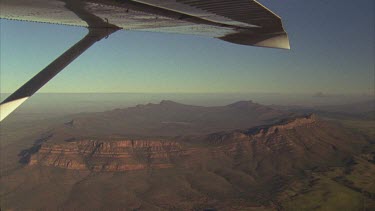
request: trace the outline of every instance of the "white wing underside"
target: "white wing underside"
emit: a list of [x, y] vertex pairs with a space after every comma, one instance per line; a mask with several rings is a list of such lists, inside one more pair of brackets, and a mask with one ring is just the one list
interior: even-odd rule
[[[212, 22], [218, 24], [211, 24], [195, 22], [193, 23], [187, 20], [170, 17], [162, 12], [158, 14], [153, 13], [147, 10], [135, 8], [126, 4], [120, 4], [113, 0], [92, 1], [88, 0], [85, 7], [91, 13], [125, 30], [132, 30], [158, 32], [175, 33], [199, 35], [218, 38], [237, 33], [239, 26], [248, 29], [257, 29], [275, 28], [270, 32], [282, 35], [277, 39], [278, 43], [274, 40], [267, 46], [266, 39], [258, 42], [246, 43], [237, 43], [239, 44], [290, 49], [289, 42], [285, 32], [282, 27], [281, 21], [279, 17], [255, 1], [249, 0], [203, 0], [199, 1], [179, 0], [144, 0], [128, 1], [151, 7], [158, 8], [184, 15], [188, 15]], [[0, 18], [15, 20], [30, 21], [77, 26], [88, 27], [87, 23], [79, 18], [75, 14], [64, 7], [65, 2], [57, 0], [1, 0], [0, 5], [1, 9]], [[235, 14], [241, 12], [241, 17]], [[269, 23], [274, 24], [271, 27]]]

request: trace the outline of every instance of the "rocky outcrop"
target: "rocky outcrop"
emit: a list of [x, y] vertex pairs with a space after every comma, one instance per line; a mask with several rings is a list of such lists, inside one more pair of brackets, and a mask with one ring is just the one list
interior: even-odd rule
[[354, 136], [337, 126], [328, 122], [320, 120], [314, 115], [310, 115], [283, 120], [276, 124], [252, 128], [244, 131], [240, 130], [229, 133], [217, 133], [209, 135], [201, 140], [211, 147], [211, 156], [216, 159], [229, 163], [234, 167], [243, 171], [250, 175], [255, 175], [259, 177], [271, 177], [277, 175], [287, 175], [291, 172], [297, 172], [302, 169], [333, 165], [340, 163], [344, 160], [354, 151], [351, 145], [351, 140], [356, 140], [357, 145], [363, 144], [364, 140]]
[[288, 130], [295, 129], [299, 127], [309, 127], [313, 125], [317, 120], [316, 116], [312, 114], [307, 116], [296, 118], [289, 120], [284, 120], [277, 124], [268, 126], [257, 127], [253, 129], [247, 131], [246, 133], [255, 137], [269, 136], [276, 133], [281, 130]]
[[105, 171], [116, 171], [139, 170], [149, 168], [167, 168], [172, 167], [175, 159], [183, 153], [181, 146], [177, 142], [153, 140], [114, 140], [107, 141], [101, 140], [82, 140], [80, 141], [63, 143], [61, 144], [52, 144], [48, 143], [42, 144], [38, 152], [30, 157], [29, 165], [38, 165], [58, 167], [62, 168], [80, 170]]
[[214, 133], [209, 135], [204, 138], [207, 143], [214, 144], [222, 144], [233, 143], [233, 140], [238, 140], [235, 142], [242, 141], [249, 141], [257, 139], [260, 140], [268, 138], [273, 135], [277, 135], [289, 130], [295, 130], [303, 128], [315, 127], [319, 127], [319, 122], [317, 118], [314, 114], [304, 116], [285, 119], [273, 124], [254, 127], [246, 130], [239, 130], [228, 133], [229, 132], [224, 132]]

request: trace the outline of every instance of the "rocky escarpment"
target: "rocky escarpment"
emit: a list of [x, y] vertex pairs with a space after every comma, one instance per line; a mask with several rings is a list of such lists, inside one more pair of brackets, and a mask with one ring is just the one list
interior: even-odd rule
[[359, 138], [337, 125], [321, 120], [314, 115], [309, 115], [301, 117], [283, 120], [276, 124], [257, 127], [246, 130], [237, 130], [239, 131], [217, 133], [209, 135], [198, 140], [201, 143], [205, 143], [205, 145], [211, 149], [211, 155], [213, 159], [220, 160], [221, 163], [225, 163], [250, 175], [260, 178], [270, 177], [277, 175], [287, 175], [293, 172], [298, 172], [303, 169], [307, 169], [340, 164], [355, 150], [353, 146], [353, 139], [358, 147], [365, 142]]
[[317, 118], [314, 114], [310, 114], [312, 115], [309, 115], [297, 118], [289, 119], [282, 120], [282, 121], [276, 124], [257, 127], [245, 131], [245, 134], [250, 135], [254, 137], [260, 137], [269, 136], [278, 132], [278, 131], [295, 129], [299, 127], [312, 127], [315, 125], [313, 124], [317, 122]]
[[313, 115], [283, 120], [276, 124], [229, 132], [223, 132], [202, 136], [193, 136], [182, 138], [176, 138], [166, 141], [152, 140], [82, 140], [60, 143], [47, 142], [41, 145], [38, 151], [30, 157], [29, 165], [33, 166], [38, 165], [80, 170], [101, 171], [123, 171], [171, 168], [177, 166], [190, 169], [206, 166], [213, 169], [216, 164], [219, 166], [223, 164], [234, 166], [251, 175], [268, 176], [276, 174], [287, 174], [292, 170], [305, 169], [328, 164], [327, 160], [334, 162], [341, 162], [352, 149], [349, 140], [356, 140], [344, 131], [324, 121], [319, 120]]
[[29, 165], [38, 165], [58, 167], [63, 168], [80, 170], [103, 171], [116, 171], [139, 170], [149, 168], [167, 168], [172, 167], [176, 159], [184, 153], [181, 147], [178, 143], [170, 141], [148, 140], [117, 140], [113, 141], [93, 140], [82, 140], [80, 141], [70, 142], [58, 144], [45, 143], [41, 145], [37, 153], [32, 155], [30, 158]]
[[254, 141], [257, 139], [265, 139], [274, 135], [280, 135], [288, 131], [290, 132], [298, 130], [311, 128], [312, 129], [316, 128], [321, 127], [323, 122], [318, 120], [315, 114], [290, 118], [284, 119], [276, 123], [268, 125], [264, 125], [255, 127], [245, 130], [239, 130], [231, 132], [224, 132], [214, 133], [204, 137], [205, 141], [211, 144], [221, 144], [230, 143], [234, 141], [232, 140], [237, 140]]

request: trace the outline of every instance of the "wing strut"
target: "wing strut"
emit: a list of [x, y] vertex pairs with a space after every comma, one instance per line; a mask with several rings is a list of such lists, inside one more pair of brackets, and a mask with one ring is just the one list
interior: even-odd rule
[[116, 26], [103, 21], [103, 20], [92, 14], [91, 14], [84, 10], [84, 4], [79, 2], [74, 2], [74, 0], [65, 0], [65, 7], [72, 11], [88, 24], [88, 34], [73, 46], [56, 59], [21, 87], [7, 98], [0, 104], [0, 123], [5, 118], [19, 106], [36, 92], [61, 71], [95, 43], [115, 32], [120, 29]]

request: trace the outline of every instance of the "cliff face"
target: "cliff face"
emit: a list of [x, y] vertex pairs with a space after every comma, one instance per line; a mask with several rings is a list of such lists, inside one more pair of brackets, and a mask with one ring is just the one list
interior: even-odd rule
[[221, 144], [230, 143], [234, 140], [238, 140], [251, 141], [261, 140], [265, 141], [265, 139], [274, 137], [278, 135], [280, 136], [288, 132], [294, 132], [299, 131], [305, 129], [311, 128], [311, 130], [321, 127], [323, 122], [318, 120], [316, 116], [312, 114], [307, 116], [294, 118], [290, 119], [285, 119], [277, 123], [269, 125], [265, 125], [251, 128], [246, 130], [238, 130], [230, 133], [226, 132], [214, 133], [209, 135], [205, 137], [205, 141], [209, 142], [211, 144]]
[[313, 124], [317, 122], [317, 119], [315, 115], [311, 115], [303, 117], [302, 117], [282, 122], [278, 124], [274, 125], [260, 127], [247, 131], [247, 134], [251, 135], [254, 137], [266, 137], [275, 134], [280, 131], [290, 130], [295, 129], [301, 127], [312, 127], [315, 125]]
[[110, 141], [88, 140], [81, 140], [81, 141], [62, 143], [64, 144], [52, 144], [48, 143], [42, 144], [38, 152], [30, 157], [29, 165], [38, 165], [51, 166], [69, 169], [100, 171], [116, 171], [139, 170], [151, 167], [158, 168], [170, 168], [175, 158], [183, 153], [181, 146], [178, 143], [169, 141], [149, 140], [122, 140]]
[[[229, 133], [224, 132], [212, 134], [201, 139], [198, 141], [205, 143], [210, 149], [210, 155], [212, 160], [218, 160], [218, 165], [225, 163], [250, 175], [260, 178], [270, 178], [276, 175], [287, 175], [293, 172], [297, 172], [302, 169], [308, 169], [325, 166], [334, 165], [348, 158], [349, 154], [354, 151], [353, 145], [351, 140], [356, 140], [357, 145], [364, 144], [363, 140], [337, 126], [318, 119], [314, 114], [308, 116], [285, 120], [273, 125], [262, 126], [253, 128], [243, 131], [240, 130]], [[192, 164], [193, 166], [203, 162], [201, 161]], [[212, 162], [208, 161], [208, 165], [212, 165]]]

